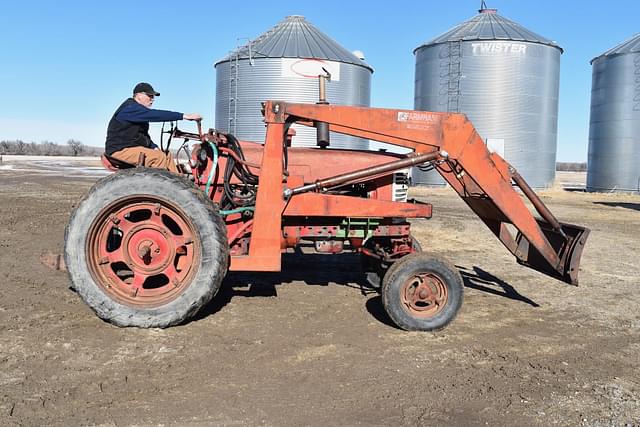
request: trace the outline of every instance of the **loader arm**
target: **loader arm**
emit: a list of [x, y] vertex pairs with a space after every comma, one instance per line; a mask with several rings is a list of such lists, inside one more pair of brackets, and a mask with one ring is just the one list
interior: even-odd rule
[[[415, 153], [408, 157], [431, 154], [437, 170], [458, 194], [515, 257], [519, 263], [570, 284], [577, 285], [581, 254], [589, 232], [587, 228], [558, 222], [553, 215], [512, 166], [496, 153], [491, 153], [471, 123], [464, 114], [341, 106], [286, 103], [279, 101], [267, 101], [265, 105], [265, 120], [267, 124], [299, 123], [309, 126], [328, 123], [330, 131], [364, 138], [413, 149]], [[536, 219], [525, 203], [524, 198], [514, 189], [514, 185], [519, 187], [543, 219]]]

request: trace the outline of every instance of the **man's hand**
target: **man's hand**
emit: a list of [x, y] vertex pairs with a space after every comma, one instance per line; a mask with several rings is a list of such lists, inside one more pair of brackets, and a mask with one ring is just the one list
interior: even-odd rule
[[188, 114], [183, 114], [183, 119], [186, 120], [197, 121], [202, 120], [202, 116], [200, 114], [196, 113], [190, 113]]

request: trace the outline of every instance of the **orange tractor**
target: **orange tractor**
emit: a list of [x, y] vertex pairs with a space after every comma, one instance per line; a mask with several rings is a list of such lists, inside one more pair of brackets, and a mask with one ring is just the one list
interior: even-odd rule
[[[215, 296], [227, 271], [280, 271], [282, 251], [304, 244], [324, 253], [359, 252], [368, 282], [381, 292], [383, 305], [391, 320], [405, 330], [435, 330], [446, 326], [456, 315], [463, 301], [463, 280], [455, 267], [445, 261], [423, 253], [411, 233], [410, 218], [431, 218], [431, 204], [396, 198], [393, 173], [419, 164], [435, 168], [521, 264], [570, 284], [577, 285], [580, 257], [590, 230], [558, 221], [517, 172], [499, 154], [491, 153], [465, 115], [442, 113], [267, 101], [263, 104], [266, 138], [264, 144], [245, 142], [216, 131], [188, 133], [173, 129], [170, 134], [184, 140], [182, 148], [189, 153], [190, 173], [180, 176], [161, 170], [136, 167], [121, 170], [99, 181], [77, 206], [66, 229], [65, 259], [74, 289], [100, 317], [119, 326], [168, 327], [188, 320]], [[331, 131], [413, 149], [408, 155], [327, 148]], [[317, 128], [319, 148], [291, 148], [289, 127], [295, 123]], [[537, 220], [524, 202], [528, 199], [541, 218]], [[194, 140], [190, 154], [187, 141]]]

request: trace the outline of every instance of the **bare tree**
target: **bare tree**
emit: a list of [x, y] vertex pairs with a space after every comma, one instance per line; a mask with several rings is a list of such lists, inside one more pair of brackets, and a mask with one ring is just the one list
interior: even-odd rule
[[67, 145], [68, 145], [72, 155], [74, 156], [78, 156], [80, 154], [84, 152], [84, 147], [83, 143], [74, 139], [70, 139], [67, 141]]
[[43, 154], [47, 156], [54, 156], [59, 155], [61, 154], [57, 143], [49, 141], [45, 141], [40, 144], [42, 148]]
[[28, 153], [34, 155], [39, 155], [43, 154], [43, 147], [34, 141], [33, 140], [30, 144], [26, 145], [24, 151], [26, 155]]
[[16, 154], [25, 154], [25, 149], [27, 144], [23, 141], [21, 140], [17, 140], [16, 143]]

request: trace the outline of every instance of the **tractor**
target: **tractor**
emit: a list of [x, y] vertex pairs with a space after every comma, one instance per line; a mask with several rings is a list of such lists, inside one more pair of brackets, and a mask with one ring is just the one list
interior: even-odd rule
[[[432, 204], [407, 199], [402, 171], [414, 166], [435, 169], [521, 264], [566, 283], [577, 285], [580, 259], [590, 230], [579, 226], [559, 222], [516, 170], [495, 152], [490, 152], [465, 114], [330, 105], [322, 98], [316, 105], [268, 100], [261, 105], [267, 132], [264, 143], [240, 141], [231, 134], [215, 130], [188, 132], [172, 127], [166, 151], [172, 139], [184, 140], [178, 151], [189, 159], [182, 175], [104, 159], [106, 166], [117, 171], [97, 182], [74, 209], [65, 232], [65, 260], [73, 288], [100, 318], [119, 326], [164, 328], [186, 322], [215, 297], [228, 271], [280, 272], [282, 252], [304, 244], [321, 253], [335, 254], [347, 251], [359, 253], [368, 283], [380, 292], [383, 306], [392, 321], [401, 329], [427, 331], [441, 329], [454, 319], [463, 301], [463, 278], [450, 262], [422, 252], [420, 245], [411, 232], [411, 219], [432, 217]], [[412, 149], [410, 154], [334, 149], [329, 146], [332, 131]], [[291, 146], [294, 123], [316, 128], [318, 147], [304, 148]], [[540, 218], [535, 217], [525, 201], [529, 201]]]

